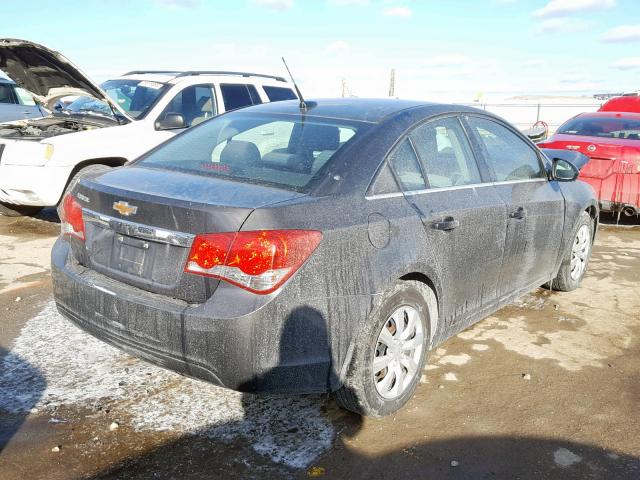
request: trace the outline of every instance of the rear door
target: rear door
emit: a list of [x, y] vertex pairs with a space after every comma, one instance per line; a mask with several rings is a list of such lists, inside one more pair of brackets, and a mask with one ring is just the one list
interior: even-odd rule
[[252, 105], [261, 104], [262, 101], [254, 85], [250, 84], [220, 84], [220, 89], [223, 102], [225, 107], [225, 111], [230, 111]]
[[530, 286], [534, 282], [543, 283], [553, 275], [564, 226], [564, 199], [556, 182], [550, 182], [541, 155], [526, 139], [506, 125], [485, 117], [472, 115], [464, 117], [475, 140], [475, 144], [491, 171], [495, 187], [507, 206], [508, 224], [503, 267], [501, 275], [500, 295], [506, 295], [518, 289]]
[[407, 192], [405, 196], [420, 217], [425, 229], [427, 246], [441, 276], [442, 288], [450, 300], [443, 305], [443, 317], [455, 330], [464, 327], [472, 314], [497, 297], [497, 285], [502, 263], [506, 224], [506, 206], [490, 182], [486, 182], [477, 163], [460, 120], [455, 115], [430, 121], [415, 128], [404, 141], [400, 143], [390, 158], [390, 164], [396, 173], [398, 180]]

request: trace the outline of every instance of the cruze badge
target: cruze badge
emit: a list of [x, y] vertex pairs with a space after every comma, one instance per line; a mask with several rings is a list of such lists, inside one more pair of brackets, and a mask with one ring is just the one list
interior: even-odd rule
[[125, 201], [119, 201], [113, 203], [113, 209], [122, 215], [127, 216], [135, 214], [137, 211], [138, 207], [130, 205]]

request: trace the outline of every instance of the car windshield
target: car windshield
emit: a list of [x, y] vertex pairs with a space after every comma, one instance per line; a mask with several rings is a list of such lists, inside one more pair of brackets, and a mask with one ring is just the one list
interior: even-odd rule
[[[149, 81], [131, 80], [126, 79], [124, 80], [110, 80], [102, 84], [101, 87], [109, 96], [109, 97], [134, 119], [143, 118], [156, 101], [164, 91], [167, 86], [162, 83]], [[108, 104], [95, 98], [82, 96], [75, 100], [65, 107], [65, 110], [75, 114], [90, 113], [95, 113], [103, 115], [113, 116], [113, 112]]]
[[558, 133], [563, 134], [585, 136], [634, 140], [640, 140], [640, 120], [615, 117], [603, 117], [599, 118], [587, 117], [579, 117], [569, 121], [558, 129]]
[[194, 174], [227, 178], [239, 181], [268, 185], [291, 190], [306, 192], [314, 180], [329, 171], [332, 157], [362, 129], [362, 124], [292, 115], [263, 115], [235, 112], [215, 118], [187, 131], [141, 159], [140, 165], [181, 171]]

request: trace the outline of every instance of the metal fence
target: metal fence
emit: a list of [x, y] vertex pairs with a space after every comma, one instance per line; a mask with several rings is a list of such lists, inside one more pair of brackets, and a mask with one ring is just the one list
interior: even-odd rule
[[525, 103], [467, 104], [464, 105], [482, 109], [500, 116], [519, 128], [524, 129], [528, 128], [538, 121], [543, 121], [547, 123], [549, 127], [549, 132], [552, 133], [563, 123], [574, 116], [580, 113], [597, 111], [603, 102], [598, 102], [594, 101], [593, 103], [571, 104], [557, 104], [541, 103], [537, 104]]

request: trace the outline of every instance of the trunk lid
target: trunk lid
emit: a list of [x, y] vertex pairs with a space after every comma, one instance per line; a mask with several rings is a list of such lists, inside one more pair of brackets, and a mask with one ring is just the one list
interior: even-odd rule
[[91, 96], [107, 103], [127, 119], [132, 120], [130, 116], [111, 99], [104, 91], [76, 66], [61, 54], [36, 43], [17, 39], [0, 39], [0, 70], [4, 71], [14, 82], [29, 92], [44, 106], [52, 110], [56, 100], [64, 96], [73, 95]]
[[273, 188], [159, 169], [131, 166], [117, 169], [90, 180], [83, 180], [75, 189], [75, 196], [83, 207], [86, 239], [84, 245], [73, 242], [74, 253], [81, 264], [109, 277], [148, 291], [180, 299], [190, 303], [202, 303], [209, 298], [219, 283], [217, 279], [186, 273], [184, 268], [193, 238], [200, 233], [237, 232], [255, 208], [292, 199], [303, 194]]
[[581, 169], [579, 178], [588, 183], [594, 188], [599, 200], [619, 204], [629, 204], [636, 205], [638, 201], [638, 194], [637, 180], [640, 175], [640, 141], [636, 140], [594, 137], [557, 134], [540, 146], [544, 148], [563, 149], [581, 152], [590, 158], [589, 162]]

